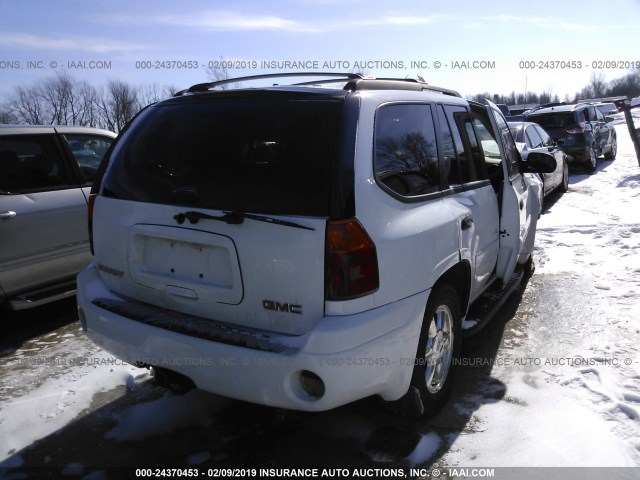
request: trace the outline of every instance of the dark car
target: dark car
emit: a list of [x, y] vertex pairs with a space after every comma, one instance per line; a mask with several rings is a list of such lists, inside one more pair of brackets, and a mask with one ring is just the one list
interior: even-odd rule
[[597, 166], [597, 158], [603, 155], [607, 159], [615, 158], [617, 150], [617, 142], [615, 129], [605, 118], [601, 111], [591, 104], [574, 104], [572, 105], [561, 105], [534, 110], [526, 116], [527, 121], [536, 123], [543, 127], [552, 138], [564, 140], [563, 148], [571, 164], [583, 164], [588, 173], [595, 171]]
[[554, 172], [541, 174], [541, 179], [543, 183], [543, 195], [545, 196], [558, 188], [561, 192], [567, 192], [569, 175], [568, 168], [567, 157], [560, 145], [562, 139], [559, 142], [551, 138], [549, 134], [538, 124], [529, 122], [508, 122], [510, 130], [524, 161], [531, 152], [541, 152], [551, 154], [555, 157], [557, 166]]

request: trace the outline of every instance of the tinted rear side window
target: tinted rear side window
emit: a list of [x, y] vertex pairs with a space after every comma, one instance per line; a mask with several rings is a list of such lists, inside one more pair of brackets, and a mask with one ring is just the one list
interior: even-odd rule
[[449, 105], [438, 105], [439, 122], [443, 143], [444, 162], [450, 164], [444, 167], [447, 172], [447, 180], [449, 185], [457, 185], [475, 181], [479, 179], [477, 168], [482, 160], [478, 144], [473, 129], [471, 118], [465, 107]]
[[103, 183], [103, 194], [124, 199], [146, 202], [181, 205], [186, 204], [210, 209], [292, 215], [325, 216], [329, 213], [331, 174], [336, 155], [343, 99], [331, 97], [280, 95], [241, 98], [189, 99], [183, 103], [173, 103], [151, 107], [140, 115], [113, 151], [110, 166]]
[[422, 195], [439, 190], [438, 157], [435, 132], [430, 105], [410, 104], [384, 106], [378, 110], [375, 122], [375, 149], [374, 164], [376, 176], [379, 182], [400, 195], [409, 197]]

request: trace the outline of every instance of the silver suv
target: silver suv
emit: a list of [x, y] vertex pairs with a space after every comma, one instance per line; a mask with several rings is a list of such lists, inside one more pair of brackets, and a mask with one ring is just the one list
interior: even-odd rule
[[11, 309], [23, 309], [75, 295], [75, 277], [91, 260], [86, 222], [89, 190], [100, 162], [116, 135], [109, 131], [92, 128], [59, 126], [0, 126], [0, 306]]
[[553, 172], [556, 160], [545, 153], [531, 153], [523, 163], [499, 108], [468, 102], [453, 91], [406, 80], [381, 80], [345, 73], [342, 88], [328, 88], [321, 82], [264, 88], [212, 91], [219, 83], [197, 85], [140, 113], [115, 143], [104, 175], [92, 190], [93, 262], [77, 279], [80, 321], [91, 339], [126, 362], [153, 368], [162, 383], [177, 385], [191, 382], [202, 389], [250, 402], [301, 410], [325, 410], [376, 394], [413, 414], [433, 414], [447, 398], [454, 376], [453, 361], [459, 353], [462, 336], [479, 330], [532, 266], [531, 255], [540, 207], [539, 182], [525, 178], [522, 171]]

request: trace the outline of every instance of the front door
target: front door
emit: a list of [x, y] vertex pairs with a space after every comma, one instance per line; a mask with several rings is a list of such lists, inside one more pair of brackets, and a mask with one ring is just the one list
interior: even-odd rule
[[528, 206], [528, 187], [523, 176], [520, 171], [519, 164], [520, 157], [506, 121], [497, 106], [488, 100], [490, 117], [502, 159], [503, 179], [501, 194], [500, 242], [496, 274], [506, 282], [515, 269], [521, 251], [527, 237], [531, 221], [530, 212]]

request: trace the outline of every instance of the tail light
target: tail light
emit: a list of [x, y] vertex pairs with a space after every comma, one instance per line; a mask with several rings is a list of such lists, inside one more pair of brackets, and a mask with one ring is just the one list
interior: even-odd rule
[[95, 200], [97, 196], [96, 194], [90, 194], [88, 200], [88, 218], [87, 216], [88, 223], [89, 241], [91, 254], [94, 255], [93, 234], [93, 212]]
[[570, 134], [577, 134], [585, 132], [583, 131], [587, 131], [591, 130], [590, 125], [586, 123], [579, 123], [573, 128], [567, 129], [566, 132]]
[[379, 285], [378, 263], [375, 245], [361, 224], [355, 219], [347, 220], [331, 220], [327, 222], [326, 239], [326, 277], [325, 300], [347, 300], [367, 295], [377, 290]]

